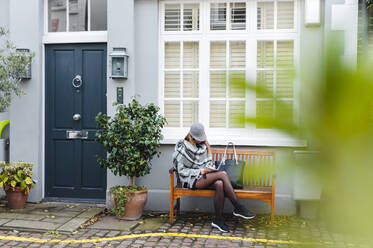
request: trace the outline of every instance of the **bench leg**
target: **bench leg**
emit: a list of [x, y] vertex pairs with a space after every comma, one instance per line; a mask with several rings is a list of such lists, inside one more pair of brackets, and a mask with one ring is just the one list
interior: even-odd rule
[[174, 222], [174, 197], [172, 193], [170, 195], [170, 209], [169, 218], [170, 224], [173, 224]]
[[271, 202], [271, 224], [274, 224], [274, 217], [275, 205], [274, 198]]

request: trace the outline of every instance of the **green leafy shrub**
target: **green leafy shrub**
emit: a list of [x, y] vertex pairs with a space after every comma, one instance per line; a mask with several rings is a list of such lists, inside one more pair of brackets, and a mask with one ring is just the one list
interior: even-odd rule
[[32, 176], [33, 176], [32, 172], [33, 164], [24, 162], [15, 162], [10, 164], [5, 162], [0, 162], [0, 166], [2, 170], [0, 174], [0, 187], [4, 187], [5, 191], [10, 189], [14, 191], [19, 186], [21, 190], [25, 190], [25, 193], [28, 194], [31, 187], [34, 187], [34, 184], [32, 180]]
[[[162, 138], [162, 130], [166, 121], [164, 117], [158, 113], [160, 108], [153, 104], [141, 105], [135, 98], [127, 105], [117, 105], [117, 113], [112, 117], [100, 113], [95, 117], [99, 127], [103, 130], [96, 133], [96, 140], [104, 146], [108, 153], [108, 157], [98, 157], [99, 165], [103, 168], [111, 170], [114, 175], [125, 176], [130, 177], [130, 183], [128, 189], [136, 189], [139, 187], [134, 185], [134, 178], [146, 175], [150, 173], [151, 165], [151, 159], [155, 156], [159, 157], [160, 153], [158, 149], [160, 145], [159, 143]], [[128, 201], [122, 192], [124, 188], [120, 189], [115, 188], [111, 191], [115, 196], [115, 202], [121, 203]], [[117, 204], [118, 207], [125, 205]], [[123, 209], [117, 212], [121, 213]]]
[[13, 94], [17, 96], [25, 95], [20, 87], [20, 83], [21, 79], [19, 76], [25, 73], [31, 63], [34, 54], [30, 54], [22, 52], [17, 51], [15, 45], [10, 41], [5, 39], [8, 33], [6, 29], [0, 26], [0, 112], [5, 112], [11, 103], [11, 98]]

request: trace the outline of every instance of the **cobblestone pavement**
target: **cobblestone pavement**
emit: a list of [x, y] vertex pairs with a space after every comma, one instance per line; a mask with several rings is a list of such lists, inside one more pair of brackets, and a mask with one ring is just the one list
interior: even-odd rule
[[[247, 238], [252, 240], [222, 240], [211, 238], [198, 238], [178, 236], [176, 237], [165, 236], [143, 237], [106, 241], [79, 243], [43, 243], [20, 241], [15, 241], [0, 239], [0, 247], [6, 248], [7, 247], [191, 247], [195, 248], [202, 247], [272, 247], [369, 247], [371, 246], [353, 245], [342, 235], [332, 234], [328, 232], [324, 226], [316, 222], [308, 221], [294, 217], [277, 217], [274, 225], [269, 225], [269, 216], [259, 216], [253, 220], [244, 220], [230, 216], [226, 216], [226, 222], [232, 233], [225, 234], [221, 234], [218, 230], [211, 227], [211, 216], [207, 216], [202, 214], [188, 214], [184, 213], [173, 225], [168, 224], [166, 215], [151, 216], [151, 218], [163, 218], [165, 222], [156, 230], [141, 230], [141, 228], [137, 228], [130, 232], [117, 231], [113, 230], [92, 229], [85, 227], [67, 235], [61, 235], [57, 233], [39, 233], [11, 231], [0, 231], [0, 236], [13, 236], [31, 238], [69, 240], [78, 240], [111, 237], [115, 237], [124, 235], [148, 233], [154, 232], [204, 235]], [[320, 245], [306, 245], [283, 243], [278, 243], [278, 241], [288, 241], [315, 242]], [[321, 245], [321, 241], [330, 243]]]

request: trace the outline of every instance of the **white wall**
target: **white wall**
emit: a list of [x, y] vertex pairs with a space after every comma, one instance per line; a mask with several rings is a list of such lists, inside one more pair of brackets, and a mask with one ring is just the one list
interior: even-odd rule
[[9, 1], [9, 18], [10, 38], [18, 48], [27, 48], [36, 54], [32, 64], [32, 79], [23, 82], [22, 87], [26, 94], [20, 98], [14, 97], [10, 109], [10, 119], [11, 123], [10, 134], [10, 161], [21, 161], [33, 162], [35, 166], [33, 170], [34, 176], [39, 182], [30, 192], [29, 201], [40, 201], [42, 198], [42, 181], [43, 177], [42, 172], [42, 155], [43, 145], [42, 119], [43, 114], [42, 109], [42, 57], [43, 53], [41, 40], [43, 29], [43, 0], [19, 0], [17, 1]]
[[[134, 11], [134, 0], [108, 0], [108, 38], [107, 51], [109, 56], [113, 48], [120, 47], [126, 48], [129, 55], [128, 76], [128, 80], [108, 79], [107, 86], [107, 111], [108, 115], [113, 115], [115, 112], [115, 107], [111, 106], [116, 102], [116, 87], [124, 87], [124, 103], [128, 103], [135, 94], [135, 64], [136, 56], [135, 52]], [[124, 177], [116, 177], [108, 170], [107, 181], [107, 204], [109, 204], [110, 199], [108, 191], [110, 187], [120, 184], [122, 185], [127, 183], [129, 181]], [[109, 59], [107, 74], [109, 77], [111, 65]]]

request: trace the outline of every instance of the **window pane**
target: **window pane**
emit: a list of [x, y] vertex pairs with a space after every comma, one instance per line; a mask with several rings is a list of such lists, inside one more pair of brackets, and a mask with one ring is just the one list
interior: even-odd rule
[[180, 4], [166, 4], [165, 7], [165, 31], [180, 31]]
[[257, 5], [257, 28], [258, 30], [267, 29], [273, 29], [274, 27], [274, 2], [258, 2]]
[[87, 31], [88, 29], [88, 11], [87, 6], [88, 8], [87, 0], [69, 0], [69, 31]]
[[229, 75], [229, 97], [236, 98], [244, 98], [245, 96], [245, 71], [231, 71]]
[[257, 67], [260, 68], [273, 68], [274, 66], [274, 45], [273, 41], [258, 41], [257, 44]]
[[231, 13], [231, 29], [234, 30], [245, 30], [246, 28], [246, 3], [230, 3]]
[[256, 118], [258, 122], [256, 125], [257, 128], [271, 128], [271, 124], [270, 126], [269, 123], [263, 123], [264, 120], [269, 120], [273, 119], [273, 101], [271, 100], [267, 100], [263, 101], [256, 101]]
[[293, 66], [294, 54], [294, 46], [293, 41], [278, 41], [277, 44], [277, 67], [291, 67]]
[[[274, 75], [273, 71], [257, 71], [257, 81], [256, 79], [257, 84], [260, 88], [257, 89], [256, 93], [256, 97], [259, 98], [269, 97], [273, 97], [273, 83]], [[260, 89], [263, 88], [263, 90]]]
[[165, 72], [164, 89], [164, 96], [167, 98], [175, 98], [180, 96], [180, 73], [178, 72]]
[[211, 42], [210, 51], [210, 67], [213, 68], [226, 68], [226, 42], [224, 41], [222, 42]]
[[288, 71], [280, 70], [282, 71], [277, 71], [276, 80], [276, 96], [279, 97], [288, 98], [292, 98], [293, 96], [293, 75], [292, 71]]
[[245, 126], [245, 102], [243, 101], [230, 101], [229, 104], [229, 121], [228, 119], [229, 128], [244, 128]]
[[180, 127], [180, 105], [179, 101], [165, 101], [164, 110], [164, 114], [167, 121], [166, 127]]
[[184, 101], [183, 104], [183, 127], [190, 127], [193, 123], [198, 122], [198, 102], [196, 101]]
[[211, 101], [210, 104], [210, 127], [213, 128], [225, 128], [226, 126], [226, 102], [224, 101]]
[[51, 32], [65, 32], [66, 30], [66, 0], [49, 0], [48, 3], [48, 31]]
[[279, 120], [292, 121], [293, 119], [293, 102], [291, 101], [277, 101], [276, 104], [276, 118], [281, 119]]
[[94, 31], [98, 31], [107, 30], [107, 0], [91, 0], [91, 30]]
[[165, 68], [169, 69], [174, 68], [180, 68], [180, 43], [178, 42], [169, 42], [165, 43]]
[[183, 30], [186, 31], [192, 31], [199, 30], [199, 4], [184, 4], [183, 17]]
[[210, 74], [210, 97], [215, 98], [225, 98], [226, 96], [226, 71], [211, 71]]
[[245, 68], [246, 56], [246, 42], [244, 41], [231, 41], [230, 44], [230, 67], [233, 68]]
[[183, 68], [198, 68], [199, 64], [199, 43], [197, 42], [184, 42], [183, 53]]
[[226, 3], [211, 3], [210, 12], [210, 30], [226, 30], [226, 11], [227, 13], [226, 7]]
[[199, 94], [199, 73], [195, 71], [184, 71], [183, 74], [183, 96], [186, 97], [190, 97], [197, 98]]
[[294, 3], [293, 1], [287, 2], [279, 1], [277, 7], [278, 5], [277, 16], [277, 28], [280, 29], [293, 29], [294, 27]]

